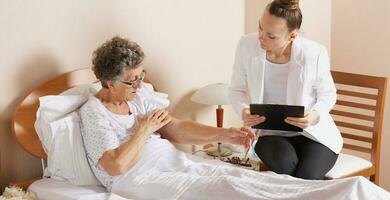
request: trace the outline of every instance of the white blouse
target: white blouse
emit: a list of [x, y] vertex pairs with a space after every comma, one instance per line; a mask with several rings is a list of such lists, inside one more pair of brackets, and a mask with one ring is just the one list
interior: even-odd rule
[[[283, 64], [276, 64], [266, 60], [265, 64], [264, 83], [264, 103], [267, 104], [283, 104], [281, 105], [287, 104], [287, 81], [290, 62]], [[285, 136], [290, 137], [300, 135], [300, 132], [283, 131], [277, 130], [262, 130], [260, 135], [272, 135]]]

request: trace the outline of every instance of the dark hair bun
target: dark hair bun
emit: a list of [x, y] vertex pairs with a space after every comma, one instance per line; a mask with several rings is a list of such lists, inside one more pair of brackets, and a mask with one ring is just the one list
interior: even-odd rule
[[288, 10], [295, 10], [299, 9], [299, 0], [275, 0], [279, 5], [282, 8]]
[[273, 0], [272, 2], [268, 4], [268, 10], [270, 14], [284, 19], [287, 21], [287, 25], [290, 31], [292, 31], [296, 29], [300, 29], [300, 28], [302, 21], [302, 15], [301, 11], [299, 7], [299, 0]]

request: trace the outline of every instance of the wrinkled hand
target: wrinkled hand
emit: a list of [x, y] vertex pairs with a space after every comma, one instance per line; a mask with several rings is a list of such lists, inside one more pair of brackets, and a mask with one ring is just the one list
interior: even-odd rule
[[266, 118], [264, 116], [256, 115], [251, 115], [250, 112], [249, 108], [244, 108], [242, 111], [242, 116], [244, 124], [244, 126], [251, 127], [264, 122]]
[[246, 127], [241, 127], [243, 128], [232, 128], [226, 129], [226, 132], [223, 137], [224, 137], [223, 140], [232, 144], [235, 144], [242, 145], [246, 148], [250, 148], [252, 142], [256, 137], [255, 135], [250, 128]]
[[140, 129], [144, 129], [146, 133], [150, 134], [153, 133], [161, 128], [167, 124], [171, 121], [171, 118], [167, 111], [163, 109], [157, 109], [159, 110], [155, 110], [149, 114], [145, 117], [139, 117], [138, 120], [139, 125], [138, 123]]
[[318, 112], [314, 110], [308, 113], [302, 118], [287, 117], [284, 121], [289, 124], [299, 127], [303, 129], [307, 128], [312, 125], [313, 125], [313, 123], [317, 121], [319, 117], [319, 116]]

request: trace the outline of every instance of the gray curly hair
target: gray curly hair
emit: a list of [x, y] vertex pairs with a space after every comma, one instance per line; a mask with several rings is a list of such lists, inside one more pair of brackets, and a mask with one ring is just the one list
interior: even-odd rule
[[141, 64], [145, 57], [145, 55], [141, 47], [136, 43], [127, 39], [116, 36], [111, 39], [107, 41], [99, 47], [93, 52], [93, 57], [92, 61], [93, 65], [93, 70], [96, 77], [100, 80], [103, 87], [107, 89], [107, 81], [118, 81], [123, 75], [125, 70], [131, 69], [135, 69]]

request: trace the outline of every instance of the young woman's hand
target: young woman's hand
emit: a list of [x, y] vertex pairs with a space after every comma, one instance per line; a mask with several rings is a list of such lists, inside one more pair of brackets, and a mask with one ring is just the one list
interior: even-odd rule
[[155, 132], [167, 124], [171, 121], [171, 118], [167, 111], [163, 109], [159, 109], [152, 112], [145, 117], [142, 117], [138, 118], [139, 128], [142, 129], [149, 134]]
[[232, 144], [242, 145], [246, 148], [248, 148], [251, 146], [253, 139], [254, 141], [256, 137], [255, 135], [251, 129], [247, 127], [243, 127], [241, 128], [232, 128], [226, 129], [226, 131], [224, 135], [223, 136], [222, 140], [228, 142]]
[[318, 112], [314, 110], [308, 113], [302, 118], [287, 117], [285, 120], [286, 123], [299, 127], [303, 129], [307, 128], [312, 125], [314, 124], [314, 122], [318, 121], [319, 117], [319, 116]]
[[244, 124], [244, 126], [251, 127], [259, 124], [264, 122], [266, 118], [264, 116], [256, 115], [251, 115], [250, 112], [249, 108], [244, 108], [242, 111], [242, 116]]

